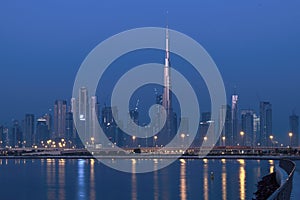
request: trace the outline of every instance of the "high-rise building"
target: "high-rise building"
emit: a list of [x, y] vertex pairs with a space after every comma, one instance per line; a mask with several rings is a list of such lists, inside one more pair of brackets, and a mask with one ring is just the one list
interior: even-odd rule
[[137, 126], [134, 125], [138, 125], [139, 127], [139, 114], [138, 109], [132, 109], [131, 111], [130, 109], [129, 116], [130, 120], [128, 120], [127, 128], [129, 132], [132, 136], [136, 136], [138, 132], [139, 131]]
[[66, 122], [67, 106], [67, 102], [64, 100], [57, 100], [55, 101], [54, 110], [54, 139], [59, 139], [66, 138]]
[[171, 79], [170, 63], [169, 42], [169, 36], [168, 27], [166, 30], [166, 53], [165, 57], [164, 76], [164, 89], [162, 99], [162, 104], [166, 110], [166, 120], [165, 125], [162, 132], [163, 132], [159, 137], [159, 141], [164, 145], [166, 144], [176, 135], [177, 131], [177, 116], [172, 107], [172, 101], [171, 86], [171, 82], [170, 77]]
[[86, 87], [81, 87], [79, 91], [78, 106], [78, 111], [76, 106], [76, 110], [75, 115], [77, 117], [73, 119], [77, 122], [76, 123], [77, 129], [80, 134], [81, 139], [85, 145], [89, 144], [90, 142], [90, 132], [89, 128], [90, 122], [89, 117], [89, 100], [88, 91]]
[[78, 118], [78, 109], [77, 111], [78, 106], [77, 102], [75, 98], [71, 98], [71, 108], [70, 110], [73, 116], [73, 132], [72, 130], [73, 135], [71, 137], [71, 141], [76, 144], [79, 143], [81, 143], [78, 134], [75, 124], [75, 120], [79, 119]]
[[254, 133], [253, 144], [255, 146], [259, 146], [257, 145], [261, 143], [259, 141], [260, 125], [260, 119], [254, 112], [253, 117], [253, 135]]
[[269, 102], [260, 102], [260, 137], [259, 142], [261, 146], [271, 146], [271, 142], [269, 139], [270, 135], [272, 135], [272, 104]]
[[47, 113], [42, 117], [42, 118], [46, 120], [46, 122], [47, 128], [49, 133], [51, 133], [52, 127], [52, 118], [51, 114]]
[[239, 136], [239, 144], [243, 145], [244, 146], [253, 146], [254, 140], [255, 142], [254, 129], [254, 114], [253, 110], [242, 110], [241, 113], [241, 130], [244, 134]]
[[5, 126], [0, 126], [0, 130], [1, 138], [2, 147], [9, 147], [9, 128]]
[[89, 105], [88, 98], [88, 92], [86, 87], [81, 87], [79, 93], [79, 119], [82, 121], [88, 121], [88, 115], [89, 117], [88, 112]]
[[193, 143], [193, 146], [198, 147], [202, 144], [204, 146], [210, 145], [214, 144], [217, 140], [217, 138], [215, 135], [214, 127], [215, 125], [215, 121], [211, 119], [211, 112], [203, 112], [201, 115], [201, 119], [197, 135]]
[[37, 146], [41, 146], [45, 145], [47, 140], [50, 139], [49, 131], [49, 127], [47, 123], [47, 119], [46, 119], [43, 117], [37, 119], [36, 130], [35, 138], [36, 144]]
[[180, 118], [180, 129], [179, 131], [180, 143], [185, 146], [188, 144], [189, 144], [190, 137], [189, 130], [189, 119], [187, 117], [184, 117]]
[[2, 147], [3, 149], [4, 145], [3, 143], [5, 142], [3, 142], [4, 140], [3, 129], [4, 131], [4, 126], [0, 125], [0, 147]]
[[[220, 109], [219, 118], [219, 131], [221, 134], [219, 138], [219, 144], [222, 146], [229, 146], [233, 145], [232, 126], [231, 107], [228, 105], [222, 105]], [[223, 125], [223, 126], [220, 125], [224, 124]], [[225, 121], [222, 121], [223, 120]]]
[[67, 141], [74, 141], [73, 139], [74, 135], [73, 130], [74, 132], [74, 128], [73, 113], [71, 112], [67, 112], [66, 117], [66, 137]]
[[117, 107], [113, 107], [105, 106], [106, 107], [102, 108], [101, 125], [102, 129], [112, 144], [116, 143], [119, 147], [120, 146], [119, 143], [121, 140], [122, 139], [120, 134], [118, 134], [119, 132], [116, 121], [119, 120], [114, 118], [113, 113], [115, 113], [115, 117], [117, 117]]
[[23, 140], [22, 136], [22, 132], [21, 127], [19, 124], [18, 120], [14, 120], [13, 122], [11, 138], [9, 139], [10, 141], [10, 146], [15, 147], [22, 147]]
[[289, 131], [292, 133], [291, 144], [292, 147], [298, 147], [299, 145], [299, 116], [295, 114], [292, 114], [289, 118]]
[[23, 128], [24, 126], [23, 136], [24, 142], [23, 142], [25, 147], [30, 147], [35, 144], [34, 137], [34, 115], [32, 114], [26, 114], [25, 117], [24, 124]]
[[232, 94], [232, 106], [231, 104], [232, 110], [232, 115], [231, 113], [232, 119], [232, 145], [237, 145], [238, 141], [238, 133], [239, 135], [238, 130], [238, 95], [234, 94], [233, 96]]
[[97, 128], [99, 113], [99, 106], [97, 98], [97, 96], [92, 96], [90, 100], [90, 133], [89, 138], [90, 136], [90, 142], [94, 143], [97, 142], [97, 143], [100, 141], [95, 141], [96, 139], [98, 140], [98, 137], [95, 136], [99, 135], [97, 133]]

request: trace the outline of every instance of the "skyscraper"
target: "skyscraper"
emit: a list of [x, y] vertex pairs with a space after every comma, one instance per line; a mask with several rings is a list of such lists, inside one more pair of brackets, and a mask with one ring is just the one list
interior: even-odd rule
[[0, 132], [2, 140], [1, 139], [2, 143], [2, 147], [9, 147], [9, 128], [4, 126], [0, 126]]
[[46, 120], [46, 124], [48, 129], [48, 132], [51, 133], [52, 127], [52, 118], [51, 114], [47, 113], [42, 117], [42, 118]]
[[67, 111], [66, 118], [66, 139], [69, 141], [74, 141], [73, 139], [74, 135], [73, 130], [74, 132], [74, 124], [73, 117], [73, 113], [69, 111], [68, 113]]
[[128, 120], [128, 125], [127, 123], [128, 131], [132, 134], [130, 135], [134, 135], [136, 136], [138, 131], [138, 127], [134, 126], [137, 125], [139, 126], [139, 114], [138, 109], [133, 109], [129, 111], [129, 116], [130, 120]]
[[163, 135], [159, 137], [161, 138], [162, 137], [163, 138], [159, 140], [164, 144], [168, 143], [169, 140], [176, 134], [177, 130], [177, 117], [176, 113], [173, 112], [172, 103], [171, 87], [171, 83], [170, 76], [171, 78], [170, 65], [169, 42], [169, 32], [167, 27], [166, 29], [166, 53], [165, 57], [164, 76], [164, 89], [163, 93], [162, 104], [166, 110], [166, 122], [163, 131]]
[[292, 147], [298, 147], [299, 145], [299, 116], [295, 114], [292, 114], [289, 118], [289, 130], [292, 134], [292, 136], [291, 143]]
[[259, 145], [257, 144], [260, 143], [259, 141], [260, 125], [260, 119], [254, 112], [253, 117], [253, 133], [254, 131], [253, 145], [255, 146]]
[[251, 146], [253, 146], [253, 141], [255, 141], [254, 130], [254, 114], [253, 110], [242, 110], [241, 113], [241, 131], [245, 132], [244, 133], [244, 135], [240, 135], [240, 142], [238, 142], [242, 145]]
[[[97, 98], [97, 96], [92, 96], [90, 102], [90, 133], [90, 137], [89, 135], [91, 142], [93, 142], [94, 144], [95, 138], [97, 135], [97, 128], [99, 113], [99, 106]], [[99, 142], [98, 140], [97, 142]]]
[[86, 87], [81, 87], [79, 91], [78, 108], [78, 114], [76, 111], [75, 116], [80, 118], [78, 119], [79, 118], [75, 119], [77, 123], [76, 124], [78, 130], [80, 130], [79, 132], [82, 140], [85, 145], [89, 143], [90, 142], [89, 127], [89, 102], [88, 91]]
[[54, 139], [59, 139], [66, 138], [66, 122], [67, 106], [67, 102], [64, 100], [57, 100], [55, 101], [54, 110]]
[[87, 88], [83, 87], [81, 87], [79, 93], [79, 119], [82, 121], [87, 121], [88, 119], [88, 110], [89, 106], [88, 103], [88, 93]]
[[[194, 145], [192, 146], [198, 147], [202, 144], [204, 146], [208, 145], [213, 144], [215, 143], [217, 139], [215, 136], [214, 128], [215, 124], [215, 123], [211, 118], [211, 112], [203, 112], [201, 115], [201, 119], [199, 127], [198, 133], [194, 141]], [[208, 127], [212, 126], [211, 127], [211, 128]]]
[[261, 146], [270, 146], [271, 144], [271, 140], [270, 142], [269, 137], [272, 133], [272, 104], [269, 102], [260, 102], [260, 137], [259, 142]]
[[186, 117], [181, 117], [180, 120], [180, 124], [179, 137], [181, 137], [180, 139], [182, 144], [185, 145], [189, 144], [190, 135], [189, 134], [189, 119]]
[[231, 113], [232, 117], [232, 145], [237, 145], [238, 141], [238, 95], [234, 94], [233, 96], [232, 94], [232, 115]]
[[[229, 146], [233, 145], [232, 126], [231, 107], [228, 105], [222, 105], [220, 109], [219, 118], [219, 132], [221, 132], [221, 134], [219, 140], [220, 142], [218, 143], [222, 146]], [[222, 126], [220, 125], [225, 124]], [[221, 120], [226, 120], [224, 121]]]
[[35, 142], [34, 139], [34, 115], [32, 114], [27, 114], [25, 115], [24, 126], [23, 136], [24, 142], [24, 146], [29, 147], [31, 147], [34, 143]]
[[79, 143], [80, 143], [80, 138], [79, 138], [77, 130], [75, 124], [75, 120], [79, 119], [78, 118], [78, 109], [77, 111], [78, 106], [77, 102], [75, 98], [71, 98], [71, 110], [70, 110], [73, 116], [72, 118], [73, 120], [73, 128], [72, 133], [73, 135], [71, 137], [71, 141], [76, 144]]
[[117, 118], [117, 107], [111, 107], [105, 106], [102, 110], [101, 123], [102, 129], [106, 135], [112, 143], [116, 143], [119, 147], [120, 146], [119, 143], [120, 142], [122, 138], [119, 138], [122, 136], [118, 134], [118, 130], [119, 132], [117, 125], [116, 120], [119, 120], [113, 117], [113, 113], [115, 113]]
[[50, 138], [49, 135], [49, 128], [47, 124], [47, 119], [43, 118], [45, 117], [40, 117], [42, 118], [37, 119], [36, 130], [35, 141], [36, 139], [36, 145], [41, 146], [41, 145], [46, 143], [46, 141]]
[[22, 147], [22, 141], [23, 143], [22, 134], [21, 128], [18, 121], [19, 120], [14, 120], [13, 123], [12, 132], [10, 140], [10, 146], [15, 147]]

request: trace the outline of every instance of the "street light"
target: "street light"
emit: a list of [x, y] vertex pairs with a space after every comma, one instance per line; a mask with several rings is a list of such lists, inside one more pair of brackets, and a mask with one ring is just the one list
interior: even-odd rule
[[156, 144], [156, 142], [158, 138], [159, 137], [155, 135], [154, 138], [154, 146], [158, 146]]
[[226, 140], [225, 136], [222, 136], [223, 146], [225, 146], [225, 140]]
[[90, 138], [91, 140], [92, 145], [94, 145], [95, 138], [93, 137]]
[[132, 136], [133, 145], [133, 147], [135, 142], [136, 136]]
[[244, 143], [244, 135], [245, 135], [244, 131], [241, 131], [240, 133], [242, 140], [242, 146], [246, 145]]
[[180, 136], [182, 140], [182, 147], [184, 143], [185, 134], [183, 132]]
[[269, 136], [269, 137], [271, 141], [271, 146], [273, 146], [273, 140], [274, 136], [272, 135]]
[[208, 140], [207, 136], [204, 137], [204, 141], [206, 144], [207, 139]]
[[288, 132], [290, 133], [288, 134], [290, 138], [290, 147], [292, 147], [292, 139], [293, 133], [292, 132]]

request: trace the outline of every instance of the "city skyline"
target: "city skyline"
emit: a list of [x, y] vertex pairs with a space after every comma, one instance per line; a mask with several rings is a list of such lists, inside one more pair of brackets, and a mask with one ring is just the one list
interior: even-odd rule
[[300, 58], [298, 54], [300, 47], [300, 1], [262, 0], [242, 1], [238, 0], [224, 1], [185, 1], [159, 0], [143, 1], [137, 0], [83, 1], [59, 0], [43, 1], [30, 0], [24, 1], [0, 1], [0, 89], [1, 93], [0, 116], [0, 175], [1, 199], [146, 199], [167, 199], [178, 200], [201, 199], [297, 199], [300, 195], [300, 132]]
[[[244, 109], [252, 108], [258, 112], [260, 101], [272, 101], [273, 112], [274, 136], [286, 138], [285, 134], [289, 131], [289, 121], [288, 116], [294, 111], [298, 113], [300, 98], [297, 87], [300, 83], [297, 77], [300, 61], [296, 53], [299, 42], [298, 36], [300, 31], [297, 25], [300, 18], [297, 10], [298, 2], [282, 4], [278, 1], [273, 2], [272, 5], [258, 1], [250, 2], [243, 4], [237, 1], [231, 3], [219, 5], [211, 2], [193, 2], [189, 4], [184, 4], [155, 1], [151, 3], [120, 3], [126, 8], [136, 4], [142, 8], [138, 10], [133, 9], [125, 10], [113, 6], [113, 3], [97, 4], [81, 18], [77, 14], [83, 4], [76, 4], [62, 3], [56, 8], [57, 16], [53, 15], [53, 9], [48, 10], [42, 5], [32, 6], [23, 2], [17, 5], [7, 2], [1, 8], [1, 22], [4, 31], [0, 33], [1, 46], [1, 63], [0, 73], [3, 74], [1, 90], [5, 96], [2, 100], [0, 118], [1, 124], [10, 124], [13, 119], [22, 119], [25, 113], [33, 113], [37, 116], [41, 116], [49, 110], [56, 99], [70, 99], [73, 80], [81, 63], [89, 51], [100, 42], [114, 34], [132, 27], [151, 26], [165, 27], [166, 10], [168, 10], [168, 18], [169, 26], [173, 29], [181, 31], [192, 37], [205, 47], [217, 64], [224, 80], [229, 101], [235, 89], [239, 96], [239, 108]], [[113, 16], [106, 12], [104, 8], [112, 8], [116, 8], [118, 12]], [[70, 17], [64, 17], [63, 6], [70, 6]], [[101, 20], [103, 15], [108, 17], [108, 21], [116, 21], [113, 25]], [[140, 16], [141, 12], [155, 17], [151, 19]], [[119, 17], [129, 23], [125, 26], [118, 22]], [[255, 11], [256, 15], [249, 19], [248, 15]], [[73, 19], [79, 22], [77, 24], [67, 23]], [[51, 30], [61, 30], [60, 33]], [[42, 14], [37, 10], [44, 10]], [[139, 20], [135, 20], [138, 15]], [[104, 31], [101, 27], [106, 27]]]
[[[88, 90], [82, 86], [78, 94], [84, 94], [77, 100], [71, 97], [70, 101], [64, 100], [55, 100], [53, 107], [53, 113], [46, 113], [41, 116], [33, 114], [25, 114], [23, 119], [15, 120], [8, 124], [0, 124], [1, 130], [1, 142], [4, 146], [29, 147], [33, 145], [39, 145], [41, 141], [45, 142], [50, 139], [54, 141], [59, 141], [62, 139], [73, 142], [75, 146], [79, 144], [79, 139], [73, 119], [79, 118], [78, 128], [84, 127], [84, 135], [80, 135], [83, 144], [100, 144], [103, 142], [95, 139], [98, 135], [96, 126], [97, 120], [107, 136], [112, 142], [121, 147], [131, 145], [132, 139], [125, 136], [117, 126], [127, 124], [114, 117], [112, 113], [118, 113], [116, 106], [100, 106], [96, 96], [88, 97]], [[260, 102], [260, 110], [258, 112], [250, 108], [237, 111], [236, 119], [231, 117], [234, 111], [233, 107], [238, 107], [236, 99], [238, 95], [234, 92], [232, 105], [224, 105], [220, 107], [218, 119], [211, 119], [211, 112], [202, 112], [199, 121], [199, 125], [198, 132], [191, 146], [200, 146], [207, 137], [208, 128], [212, 123], [213, 131], [221, 129], [221, 133], [219, 138], [215, 140], [216, 146], [278, 146], [276, 147], [292, 145], [294, 147], [299, 145], [299, 116], [294, 112], [289, 115], [289, 130], [286, 134], [286, 140], [276, 137], [272, 131], [272, 104], [269, 102]], [[139, 115], [138, 107], [142, 107], [137, 103], [135, 109], [128, 111], [128, 118], [132, 118], [133, 122], [140, 126], [145, 126], [147, 125]], [[188, 118], [176, 119], [176, 124], [183, 120], [183, 130], [189, 130]], [[234, 122], [237, 123], [235, 140], [233, 139], [234, 131]], [[224, 127], [220, 127], [221, 121], [223, 115], [225, 115]], [[165, 140], [157, 140], [155, 144], [165, 144]], [[189, 131], [184, 131], [184, 136], [180, 133], [182, 137], [188, 137]], [[160, 132], [168, 134], [167, 130], [163, 128]], [[141, 146], [145, 146], [145, 141], [140, 140]], [[176, 127], [170, 133], [175, 135]], [[86, 113], [77, 115], [76, 107], [78, 107], [78, 113]], [[128, 130], [135, 131], [139, 131], [128, 128]], [[158, 101], [154, 97], [152, 101]], [[147, 146], [152, 144], [146, 142]], [[84, 110], [79, 108], [83, 106]], [[130, 127], [130, 124], [125, 125]], [[150, 127], [151, 129], [156, 127]]]

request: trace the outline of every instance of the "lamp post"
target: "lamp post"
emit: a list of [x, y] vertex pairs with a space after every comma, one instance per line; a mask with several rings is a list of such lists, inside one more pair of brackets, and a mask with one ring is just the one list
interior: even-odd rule
[[92, 146], [93, 145], [94, 148], [95, 146], [95, 139], [96, 138], [92, 137], [90, 138], [91, 142]]
[[154, 140], [154, 147], [158, 146], [157, 145], [157, 142], [156, 144], [158, 137], [156, 134], [153, 138]]
[[245, 135], [244, 131], [241, 131], [240, 134], [242, 141], [242, 146], [245, 146], [244, 141], [244, 135]]
[[222, 136], [222, 140], [223, 146], [227, 146], [225, 144], [226, 137], [224, 136]]
[[290, 138], [290, 147], [292, 147], [292, 139], [293, 133], [292, 132], [288, 132], [290, 133], [288, 134]]
[[274, 136], [272, 135], [269, 136], [269, 137], [271, 141], [271, 145], [273, 148], [273, 140]]
[[184, 146], [184, 142], [185, 134], [183, 132], [180, 136], [182, 140], [182, 146], [181, 144], [182, 148]]
[[204, 142], [205, 144], [208, 139], [206, 135], [204, 138]]
[[132, 144], [133, 142], [132, 146], [134, 146], [135, 142], [136, 136], [132, 136]]

